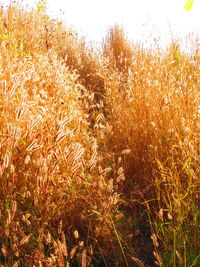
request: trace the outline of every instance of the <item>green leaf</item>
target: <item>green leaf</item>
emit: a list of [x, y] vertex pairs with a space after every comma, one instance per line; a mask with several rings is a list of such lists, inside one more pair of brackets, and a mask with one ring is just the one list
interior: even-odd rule
[[193, 3], [193, 0], [187, 0], [187, 1], [184, 6], [185, 11], [189, 11], [192, 7]]

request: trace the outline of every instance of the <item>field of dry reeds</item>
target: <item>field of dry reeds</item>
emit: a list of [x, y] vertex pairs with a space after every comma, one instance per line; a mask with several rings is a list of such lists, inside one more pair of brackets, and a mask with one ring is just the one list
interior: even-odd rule
[[51, 18], [41, 9], [26, 10], [20, 4], [15, 2], [0, 9], [0, 213], [0, 266], [9, 267], [51, 266], [94, 267], [99, 266], [190, 267], [200, 266], [200, 171], [199, 163], [200, 140], [200, 51], [198, 38], [193, 40], [194, 52], [187, 54], [182, 51], [178, 42], [173, 41], [165, 51], [158, 47], [146, 48], [128, 41], [122, 28], [116, 25], [109, 30], [102, 45], [102, 53], [88, 47], [84, 39], [80, 39], [60, 21]]

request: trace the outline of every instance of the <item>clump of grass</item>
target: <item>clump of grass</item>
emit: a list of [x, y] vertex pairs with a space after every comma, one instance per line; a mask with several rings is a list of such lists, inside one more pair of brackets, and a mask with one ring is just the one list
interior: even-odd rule
[[[0, 121], [1, 128], [0, 135], [0, 172], [1, 176], [0, 187], [0, 214], [1, 220], [0, 229], [1, 233], [0, 238], [1, 255], [0, 262], [5, 266], [31, 266], [35, 264], [42, 266], [64, 266], [74, 264], [85, 266], [96, 262], [98, 258], [106, 262], [108, 257], [115, 258], [112, 250], [117, 251], [115, 243], [115, 237], [113, 225], [119, 215], [118, 205], [121, 201], [120, 197], [115, 188], [109, 166], [104, 165], [100, 160], [97, 141], [90, 133], [88, 115], [82, 110], [80, 86], [77, 73], [69, 69], [59, 55], [52, 38], [51, 48], [42, 43], [45, 39], [42, 34], [45, 24], [43, 14], [27, 13], [16, 6], [9, 6], [7, 10], [3, 11], [1, 19], [1, 29], [2, 35], [9, 32], [10, 40], [2, 40], [0, 60], [1, 68], [0, 80], [1, 78]], [[18, 28], [18, 33], [15, 28], [24, 19], [28, 19], [27, 28], [33, 26], [35, 30], [31, 33], [25, 28]], [[19, 40], [26, 38], [26, 47], [20, 48], [14, 45]], [[56, 39], [60, 33], [60, 28], [54, 28]], [[49, 21], [50, 25], [56, 26]]]
[[115, 69], [115, 71], [123, 72], [127, 72], [130, 67], [132, 66], [133, 62], [133, 52], [132, 45], [128, 40], [123, 29], [123, 28], [118, 25], [115, 25], [109, 29], [106, 37], [103, 43], [103, 55], [109, 59], [109, 67]]
[[6, 52], [19, 55], [32, 55], [35, 53], [41, 54], [45, 54], [48, 50], [52, 48], [58, 52], [62, 48], [62, 44], [72, 42], [75, 38], [75, 34], [70, 28], [64, 27], [61, 21], [51, 19], [46, 13], [35, 10], [27, 11], [19, 2], [13, 1], [7, 8], [1, 7], [0, 31], [1, 33], [1, 42], [4, 47], [8, 48]]
[[[126, 182], [124, 189], [125, 195], [129, 197], [131, 203], [135, 203], [140, 199], [139, 195], [143, 197], [149, 216], [149, 221], [152, 226], [152, 232], [156, 233], [161, 245], [161, 254], [159, 254], [156, 246], [155, 257], [159, 266], [188, 266], [199, 262], [198, 253], [200, 245], [197, 236], [199, 229], [199, 201], [198, 192], [200, 187], [199, 178], [199, 135], [198, 131], [199, 125], [199, 76], [198, 59], [182, 53], [178, 44], [173, 42], [167, 51], [158, 50], [154, 51], [137, 47], [133, 48], [132, 64], [129, 68], [128, 76], [124, 72], [126, 65], [120, 73], [114, 72], [107, 81], [107, 98], [109, 109], [109, 117], [110, 131], [107, 138], [107, 149], [113, 151], [117, 160], [119, 156], [125, 170]], [[124, 44], [123, 35], [117, 30], [116, 39], [110, 50], [111, 55], [116, 46], [122, 55], [124, 46], [119, 44], [118, 39]], [[124, 150], [130, 152], [124, 154]]]

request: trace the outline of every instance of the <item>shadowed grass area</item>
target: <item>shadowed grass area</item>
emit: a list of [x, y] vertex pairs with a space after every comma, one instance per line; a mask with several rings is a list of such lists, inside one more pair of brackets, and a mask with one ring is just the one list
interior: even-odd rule
[[27, 11], [16, 2], [5, 8], [1, 8], [0, 14], [0, 176], [0, 264], [5, 267], [18, 266], [199, 266], [200, 239], [199, 234], [199, 192], [200, 188], [199, 175], [199, 121], [200, 63], [198, 42], [194, 43], [196, 51], [189, 55], [182, 52], [178, 43], [172, 42], [169, 48], [162, 50], [158, 48], [145, 49], [128, 41], [122, 28], [116, 25], [109, 30], [102, 46], [102, 54], [96, 52], [95, 48], [88, 48], [84, 40], [79, 40], [74, 32], [64, 26], [62, 22], [50, 18], [43, 9]]

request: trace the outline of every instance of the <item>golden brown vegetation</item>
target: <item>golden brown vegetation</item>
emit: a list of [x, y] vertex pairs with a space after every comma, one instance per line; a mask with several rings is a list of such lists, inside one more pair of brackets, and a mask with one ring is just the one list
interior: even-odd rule
[[18, 4], [12, 4], [0, 11], [0, 77], [1, 83], [0, 94], [0, 266], [156, 266], [198, 266], [200, 261], [199, 214], [200, 203], [199, 194], [200, 187], [199, 176], [199, 126], [200, 62], [198, 52], [189, 56], [182, 53], [178, 44], [174, 43], [165, 51], [157, 49], [144, 49], [129, 42], [121, 28], [117, 26], [111, 28], [104, 42], [102, 55], [97, 54], [95, 50], [89, 49], [83, 40], [79, 41], [71, 30], [65, 28], [61, 22], [52, 19], [42, 11], [26, 11]]
[[151, 225], [151, 231], [158, 241], [154, 242], [155, 249], [154, 253], [159, 266], [198, 266], [199, 262], [198, 254], [199, 248], [199, 191], [200, 187], [199, 176], [199, 109], [200, 79], [199, 58], [193, 55], [191, 57], [181, 54], [179, 47], [173, 43], [168, 52], [158, 52], [148, 51], [135, 47], [133, 60], [125, 79], [123, 74], [115, 72], [110, 77], [107, 90], [107, 99], [109, 107], [109, 122], [111, 129], [106, 140], [106, 150], [113, 151], [117, 157], [125, 148], [131, 151], [125, 156], [120, 156], [125, 170], [124, 197], [128, 197], [129, 202], [133, 209], [138, 200], [142, 197]]

